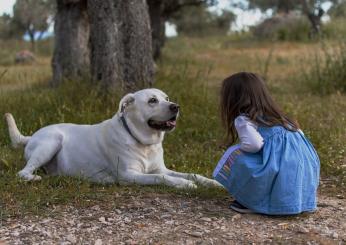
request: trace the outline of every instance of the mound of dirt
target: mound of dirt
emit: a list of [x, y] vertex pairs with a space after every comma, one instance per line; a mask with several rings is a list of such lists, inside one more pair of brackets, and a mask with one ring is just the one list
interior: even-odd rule
[[25, 64], [32, 63], [36, 60], [35, 55], [31, 52], [27, 50], [23, 50], [16, 53], [15, 59], [15, 63], [18, 64]]

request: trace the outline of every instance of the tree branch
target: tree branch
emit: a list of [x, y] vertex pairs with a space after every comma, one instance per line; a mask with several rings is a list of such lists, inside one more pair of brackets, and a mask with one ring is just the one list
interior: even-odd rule
[[163, 1], [164, 6], [163, 7], [163, 15], [167, 17], [168, 17], [175, 12], [179, 11], [182, 7], [189, 6], [198, 6], [202, 4], [207, 4], [209, 1], [211, 5], [212, 4], [213, 4], [217, 1], [213, 0], [210, 1], [206, 0], [166, 0], [168, 1]]

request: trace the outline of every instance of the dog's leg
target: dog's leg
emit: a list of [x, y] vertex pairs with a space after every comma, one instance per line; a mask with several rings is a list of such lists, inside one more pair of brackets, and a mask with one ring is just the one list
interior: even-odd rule
[[54, 156], [61, 148], [61, 141], [62, 141], [61, 137], [56, 137], [52, 136], [49, 140], [43, 140], [42, 143], [38, 144], [29, 155], [29, 157], [26, 165], [23, 170], [22, 170], [18, 172], [18, 176], [22, 178], [27, 181], [32, 181], [41, 180], [41, 177], [33, 174], [35, 170], [36, 170], [51, 160]]
[[124, 185], [129, 184], [150, 185], [157, 185], [162, 184], [173, 187], [180, 188], [195, 188], [197, 187], [192, 181], [180, 178], [178, 178], [170, 176], [163, 174], [144, 174], [134, 171], [130, 171], [121, 175], [121, 179], [119, 179], [119, 183]]
[[174, 170], [165, 169], [164, 171], [163, 169], [163, 174], [166, 174], [170, 176], [175, 177], [181, 178], [193, 181], [204, 186], [211, 187], [221, 187], [223, 186], [216, 181], [205, 177], [197, 174], [188, 173], [184, 173], [173, 171]]

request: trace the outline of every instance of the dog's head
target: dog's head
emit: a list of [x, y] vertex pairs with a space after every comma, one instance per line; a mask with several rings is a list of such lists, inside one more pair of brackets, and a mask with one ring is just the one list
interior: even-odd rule
[[119, 113], [124, 115], [129, 125], [130, 130], [137, 136], [135, 137], [144, 138], [141, 136], [149, 137], [153, 137], [153, 135], [161, 135], [166, 131], [170, 131], [174, 130], [179, 113], [179, 105], [170, 101], [167, 95], [159, 89], [143, 89], [132, 94], [128, 94], [120, 100]]

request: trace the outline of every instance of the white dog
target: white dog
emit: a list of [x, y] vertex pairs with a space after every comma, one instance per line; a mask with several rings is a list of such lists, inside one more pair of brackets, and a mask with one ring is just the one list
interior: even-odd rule
[[81, 176], [92, 181], [103, 183], [137, 184], [144, 185], [163, 184], [179, 188], [196, 188], [195, 182], [207, 186], [221, 186], [215, 181], [196, 174], [190, 174], [177, 172], [167, 169], [164, 164], [162, 142], [166, 131], [174, 130], [179, 112], [179, 106], [169, 101], [167, 95], [158, 89], [146, 89], [127, 95], [121, 99], [118, 112], [114, 117], [95, 125], [57, 124], [48, 126], [39, 130], [30, 137], [21, 135], [11, 114], [5, 114], [13, 147], [25, 144], [25, 157], [27, 161], [25, 168], [18, 173], [20, 177], [28, 181], [42, 179], [33, 173], [42, 166], [49, 175]]

